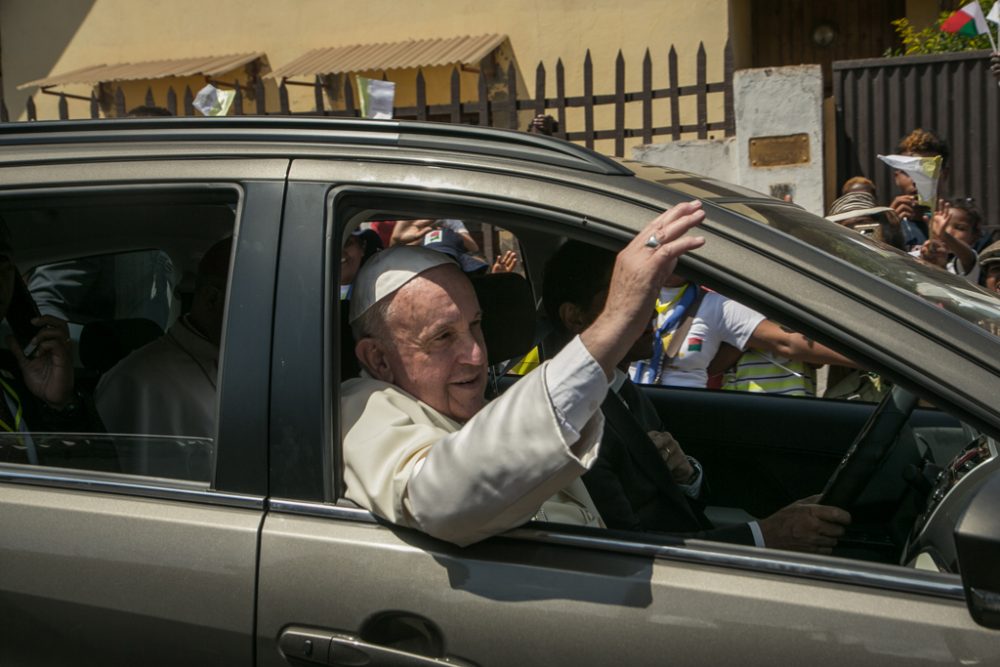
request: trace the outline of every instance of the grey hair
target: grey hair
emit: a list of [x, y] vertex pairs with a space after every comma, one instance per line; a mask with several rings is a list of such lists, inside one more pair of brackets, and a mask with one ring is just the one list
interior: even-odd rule
[[376, 302], [356, 319], [352, 324], [352, 332], [356, 342], [366, 338], [372, 338], [379, 341], [387, 342], [391, 339], [388, 323], [390, 309], [393, 298], [385, 298]]

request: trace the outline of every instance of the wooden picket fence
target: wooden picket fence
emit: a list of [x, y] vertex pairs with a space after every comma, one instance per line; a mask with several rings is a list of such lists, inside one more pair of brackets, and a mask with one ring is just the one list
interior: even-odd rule
[[[613, 140], [615, 155], [624, 155], [625, 139], [640, 138], [643, 143], [651, 143], [655, 137], [668, 135], [674, 141], [691, 134], [706, 140], [711, 132], [722, 132], [726, 137], [735, 135], [733, 95], [733, 53], [728, 41], [723, 52], [723, 81], [707, 81], [707, 57], [703, 42], [697, 50], [695, 83], [681, 85], [677, 50], [671, 45], [666, 58], [667, 86], [654, 87], [654, 60], [648, 48], [641, 63], [641, 89], [626, 91], [626, 62], [620, 50], [615, 61], [613, 92], [596, 94], [591, 54], [588, 49], [582, 64], [583, 94], [569, 95], [566, 89], [566, 68], [560, 58], [555, 65], [555, 95], [550, 97], [548, 72], [542, 62], [535, 69], [534, 96], [522, 99], [489, 100], [486, 76], [480, 73], [477, 100], [461, 101], [459, 69], [455, 68], [450, 79], [450, 101], [442, 104], [427, 104], [427, 88], [422, 70], [416, 74], [416, 106], [394, 108], [394, 117], [401, 119], [434, 120], [512, 128], [520, 126], [518, 112], [532, 111], [536, 114], [551, 114], [559, 121], [557, 136], [593, 148], [595, 140]], [[232, 115], [311, 115], [360, 117], [350, 77], [343, 77], [343, 109], [327, 109], [323, 77], [317, 76], [313, 84], [281, 81], [277, 88], [278, 97], [277, 110], [268, 110], [267, 89], [259, 78], [251, 90], [236, 84]], [[192, 90], [187, 86], [180, 97], [171, 87], [162, 105], [175, 115], [194, 115]], [[288, 85], [305, 85], [314, 88], [314, 106], [307, 110], [291, 109]], [[123, 116], [135, 103], [127, 100], [119, 86], [113, 94], [114, 116]], [[599, 129], [595, 125], [596, 108], [613, 105], [613, 126]], [[708, 120], [709, 95], [723, 96], [723, 116], [721, 120]], [[87, 99], [62, 93], [44, 92], [59, 95], [58, 114], [61, 120], [70, 119], [68, 98]], [[582, 129], [569, 130], [567, 122], [569, 109], [582, 109]], [[626, 125], [626, 108], [641, 108], [639, 128]], [[694, 118], [682, 118], [681, 99], [695, 97]], [[89, 99], [89, 118], [100, 118], [102, 114], [96, 92]], [[512, 63], [506, 74], [507, 90], [517, 91], [517, 72]], [[32, 121], [38, 118], [35, 100], [29, 96], [26, 104], [27, 118]], [[654, 114], [654, 100], [669, 100], [669, 114]], [[159, 104], [150, 89], [141, 104], [152, 106]], [[0, 109], [2, 120], [7, 121], [6, 107]]]

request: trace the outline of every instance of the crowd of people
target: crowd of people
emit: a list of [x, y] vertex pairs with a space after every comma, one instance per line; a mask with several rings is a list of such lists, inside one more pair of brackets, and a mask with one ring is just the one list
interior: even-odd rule
[[1000, 250], [1000, 225], [988, 225], [972, 197], [950, 192], [949, 173], [950, 152], [947, 143], [931, 131], [919, 127], [902, 139], [897, 148], [898, 154], [905, 157], [940, 158], [941, 164], [935, 201], [923, 201], [914, 178], [904, 170], [894, 169], [894, 183], [898, 191], [887, 205], [877, 205], [879, 195], [873, 182], [861, 176], [852, 178], [844, 183], [841, 196], [830, 206], [828, 218], [912, 255], [923, 262], [967, 279], [996, 291], [995, 280], [990, 287], [986, 282], [987, 274], [983, 269]]

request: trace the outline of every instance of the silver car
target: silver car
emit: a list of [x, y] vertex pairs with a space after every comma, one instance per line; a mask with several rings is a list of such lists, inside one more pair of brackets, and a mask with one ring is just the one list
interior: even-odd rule
[[[838, 665], [1000, 664], [1000, 298], [784, 202], [688, 173], [611, 160], [554, 138], [472, 127], [384, 121], [241, 118], [10, 124], [0, 127], [0, 213], [10, 231], [11, 258], [41, 310], [69, 319], [80, 408], [108, 420], [95, 405], [104, 376], [136, 350], [167, 335], [190, 307], [200, 258], [218, 239], [234, 236], [217, 367], [207, 369], [215, 394], [213, 429], [178, 428], [49, 430], [7, 429], [0, 437], [11, 454], [0, 465], [0, 665], [281, 665], [778, 664]], [[533, 523], [463, 549], [387, 523], [343, 500], [338, 392], [350, 355], [337, 298], [342, 240], [363, 221], [410, 218], [463, 219], [489, 254], [516, 247], [536, 298], [545, 261], [565, 237], [618, 248], [659, 212], [692, 197], [704, 201], [706, 246], [683, 259], [682, 273], [844, 353], [891, 385], [881, 403], [657, 387], [643, 388], [684, 448], [701, 460], [715, 491], [711, 515], [721, 523], [766, 514], [823, 489], [856, 516], [851, 530], [833, 556], [817, 556], [658, 535]], [[143, 405], [141, 385], [133, 398], [155, 417], [172, 409], [170, 401]]]

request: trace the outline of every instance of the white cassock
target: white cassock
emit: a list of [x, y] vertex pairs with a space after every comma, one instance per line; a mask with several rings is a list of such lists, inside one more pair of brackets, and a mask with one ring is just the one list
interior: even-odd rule
[[463, 425], [447, 417], [393, 385], [365, 376], [345, 382], [342, 393], [342, 420], [346, 497], [392, 523], [412, 527], [459, 545], [467, 545], [502, 532], [532, 519], [596, 526], [604, 526], [580, 478], [596, 460], [604, 420], [600, 407], [609, 385], [606, 375], [577, 337], [553, 359], [528, 374]]
[[133, 352], [105, 373], [98, 385], [95, 396], [98, 413], [109, 433], [122, 433], [215, 438], [216, 428], [216, 385], [218, 358], [218, 347], [193, 329], [184, 318], [180, 318], [164, 336]]

